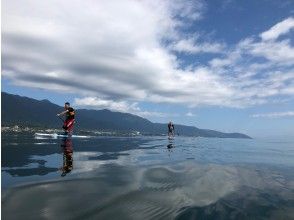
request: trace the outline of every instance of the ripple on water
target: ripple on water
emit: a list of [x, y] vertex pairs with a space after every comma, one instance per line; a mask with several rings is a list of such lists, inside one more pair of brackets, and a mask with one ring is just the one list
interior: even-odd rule
[[98, 171], [93, 173], [91, 177], [87, 177], [65, 181], [55, 181], [28, 185], [14, 188], [2, 196], [2, 215], [7, 219], [19, 219], [23, 218], [34, 219], [44, 218], [69, 219], [118, 219], [165, 219], [233, 219], [246, 219], [256, 216], [260, 218], [294, 217], [294, 205], [293, 176], [286, 175], [269, 169], [244, 167], [238, 167], [209, 164], [197, 164], [191, 161], [173, 166], [157, 166], [145, 168], [120, 166], [104, 166]]

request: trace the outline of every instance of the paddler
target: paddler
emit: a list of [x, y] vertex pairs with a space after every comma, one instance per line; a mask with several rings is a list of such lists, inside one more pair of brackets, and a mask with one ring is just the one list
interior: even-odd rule
[[66, 102], [64, 106], [65, 111], [64, 111], [56, 115], [59, 116], [65, 115], [66, 117], [66, 118], [62, 127], [66, 133], [72, 133], [75, 121], [75, 111], [71, 106], [70, 108], [70, 103], [68, 102]]

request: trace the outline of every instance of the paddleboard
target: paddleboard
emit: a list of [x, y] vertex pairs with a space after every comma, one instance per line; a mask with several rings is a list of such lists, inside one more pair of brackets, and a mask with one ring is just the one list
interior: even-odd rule
[[172, 136], [168, 136], [168, 140], [174, 140], [174, 137]]
[[55, 133], [35, 133], [35, 136], [40, 137], [56, 138], [61, 137], [66, 137], [81, 138], [89, 138], [90, 136], [74, 135], [59, 134]]

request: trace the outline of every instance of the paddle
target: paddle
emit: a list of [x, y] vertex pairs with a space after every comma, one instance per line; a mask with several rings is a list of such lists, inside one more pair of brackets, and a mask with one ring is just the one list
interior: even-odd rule
[[58, 114], [58, 118], [64, 123], [65, 122], [64, 119], [62, 119]]

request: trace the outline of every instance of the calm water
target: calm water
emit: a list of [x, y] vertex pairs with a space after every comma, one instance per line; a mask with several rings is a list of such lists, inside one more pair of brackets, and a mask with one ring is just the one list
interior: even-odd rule
[[294, 219], [294, 141], [287, 141], [204, 138], [196, 138], [178, 137], [170, 142], [166, 137], [141, 137], [129, 138], [107, 137], [93, 137], [81, 139], [36, 139], [30, 135], [8, 135], [4, 133], [2, 139], [2, 219], [9, 219]]

